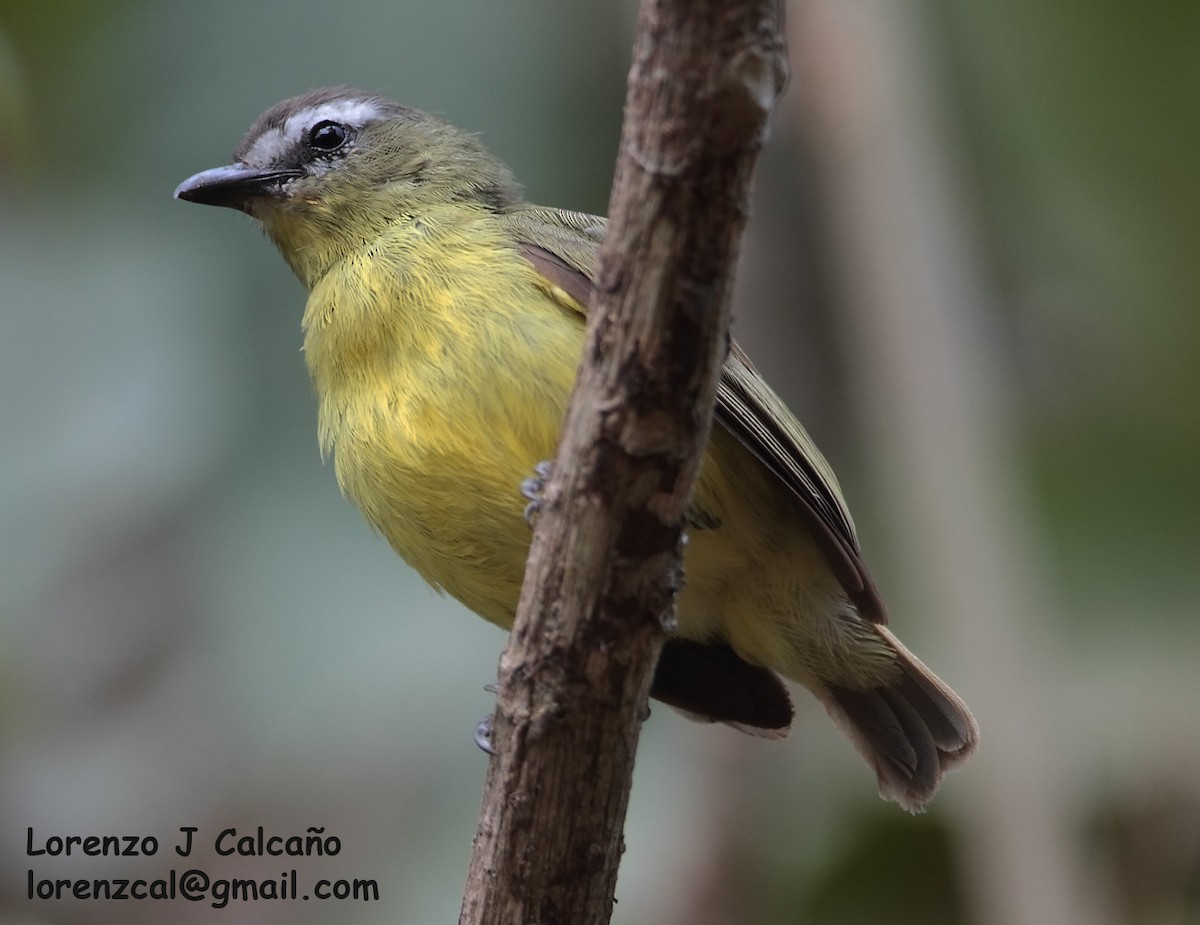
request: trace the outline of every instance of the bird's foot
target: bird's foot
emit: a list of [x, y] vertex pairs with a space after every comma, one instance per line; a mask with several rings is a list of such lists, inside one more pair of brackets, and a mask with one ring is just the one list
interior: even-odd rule
[[[495, 754], [492, 742], [493, 724], [493, 714], [489, 714], [478, 723], [473, 736], [475, 743], [481, 750], [490, 755]], [[484, 691], [494, 695], [498, 693], [499, 688], [498, 681], [484, 685]]]
[[480, 721], [475, 730], [473, 738], [475, 743], [479, 748], [490, 756], [494, 756], [495, 753], [492, 741], [493, 727], [493, 718], [491, 714]]
[[537, 463], [534, 467], [534, 475], [522, 481], [521, 486], [521, 493], [528, 501], [523, 513], [524, 519], [530, 527], [534, 526], [536, 518], [540, 512], [543, 500], [543, 494], [552, 472], [553, 464], [551, 460], [544, 460]]

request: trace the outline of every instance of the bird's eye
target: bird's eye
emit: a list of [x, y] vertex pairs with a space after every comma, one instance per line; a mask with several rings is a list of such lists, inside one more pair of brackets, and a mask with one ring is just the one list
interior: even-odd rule
[[310, 130], [307, 139], [309, 146], [321, 152], [327, 153], [335, 151], [344, 145], [349, 134], [346, 126], [336, 122], [326, 120], [318, 123]]

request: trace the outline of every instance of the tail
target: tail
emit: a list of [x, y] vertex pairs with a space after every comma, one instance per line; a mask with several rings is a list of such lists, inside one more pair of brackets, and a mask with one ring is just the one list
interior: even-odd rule
[[815, 691], [834, 720], [876, 772], [881, 795], [913, 813], [923, 810], [935, 793], [944, 774], [964, 761], [976, 749], [979, 731], [972, 715], [961, 699], [912, 654], [884, 627], [877, 624], [873, 627], [895, 652], [900, 673], [895, 682], [886, 686], [857, 690], [829, 685]]

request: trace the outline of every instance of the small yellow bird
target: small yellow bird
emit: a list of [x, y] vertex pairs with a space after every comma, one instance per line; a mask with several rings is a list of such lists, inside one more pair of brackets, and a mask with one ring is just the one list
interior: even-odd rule
[[[520, 487], [539, 461], [552, 458], [583, 345], [584, 326], [605, 219], [529, 204], [508, 169], [469, 134], [422, 112], [352, 89], [331, 87], [286, 100], [260, 115], [238, 148], [233, 164], [198, 173], [177, 187], [178, 199], [239, 209], [257, 219], [310, 293], [303, 318], [304, 352], [319, 403], [319, 439], [323, 454], [333, 454], [340, 488], [408, 563], [432, 585], [504, 629], [512, 625], [530, 539]], [[857, 536], [833, 473], [805, 431], [735, 345], [721, 372], [713, 430], [692, 499], [677, 631], [664, 648], [651, 693], [688, 714], [773, 738], [787, 734], [794, 710], [779, 673], [811, 690], [876, 771], [881, 794], [914, 811], [925, 808], [946, 771], [963, 761], [977, 745], [977, 727], [966, 705], [887, 630], [885, 609], [862, 561]]]

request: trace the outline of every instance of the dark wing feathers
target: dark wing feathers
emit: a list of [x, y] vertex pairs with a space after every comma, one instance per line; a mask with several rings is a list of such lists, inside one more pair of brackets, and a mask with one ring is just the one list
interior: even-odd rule
[[[723, 367], [717, 391], [715, 418], [767, 467], [801, 503], [801, 508], [844, 589], [865, 619], [886, 623], [886, 611], [861, 558], [857, 536], [833, 472], [804, 429], [754, 369], [745, 353], [735, 343]], [[547, 282], [571, 297], [568, 307], [585, 314], [593, 291], [597, 253], [606, 229], [607, 220], [582, 213], [525, 206], [506, 213], [521, 253]]]
[[651, 693], [658, 700], [698, 717], [733, 724], [760, 735], [776, 736], [786, 733], [792, 722], [794, 711], [786, 686], [775, 672], [761, 666], [752, 665], [743, 660], [728, 645], [700, 643], [678, 638], [670, 638], [665, 642], [655, 673]]
[[567, 293], [577, 303], [586, 308], [590, 300], [592, 285], [590, 280], [551, 251], [542, 246], [523, 242], [517, 246], [519, 253], [534, 266], [538, 273], [550, 283]]
[[841, 494], [835, 475], [809, 435], [756, 371], [741, 348], [735, 343], [722, 369], [715, 410], [715, 419], [727, 429], [802, 502], [801, 509], [844, 589], [862, 616], [872, 622], [887, 623], [886, 610], [862, 559], [854, 525]]

